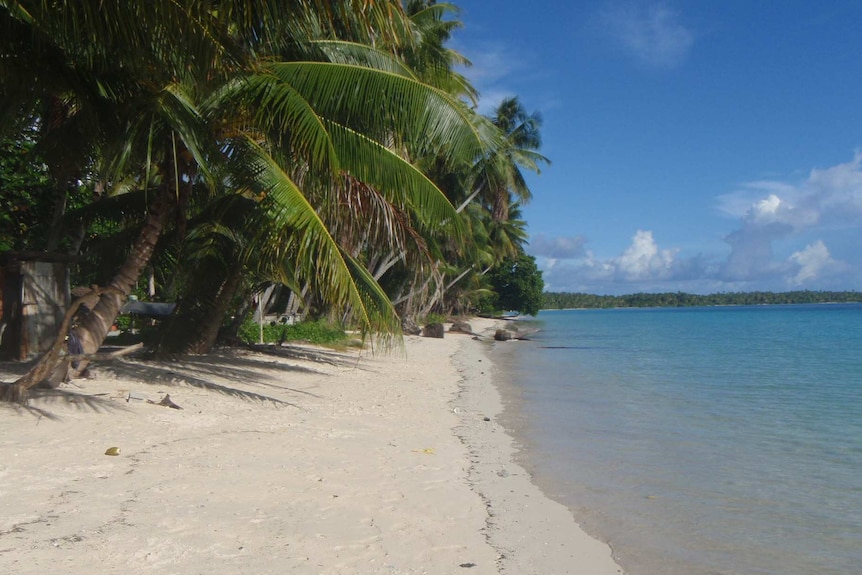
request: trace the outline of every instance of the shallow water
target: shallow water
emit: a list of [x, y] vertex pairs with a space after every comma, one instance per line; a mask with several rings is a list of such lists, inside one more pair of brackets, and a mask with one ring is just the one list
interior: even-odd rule
[[510, 344], [494, 357], [508, 381], [502, 387], [510, 402], [506, 420], [525, 447], [522, 457], [538, 483], [551, 496], [570, 506], [585, 529], [608, 541], [630, 575], [701, 575], [732, 574], [833, 575], [862, 571], [862, 305], [813, 305], [629, 310], [578, 310], [540, 313], [535, 323], [541, 330], [531, 341]]

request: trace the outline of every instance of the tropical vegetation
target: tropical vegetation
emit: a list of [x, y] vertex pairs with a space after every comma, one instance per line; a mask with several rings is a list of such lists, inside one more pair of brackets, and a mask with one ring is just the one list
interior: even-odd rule
[[[549, 161], [539, 154], [541, 116], [528, 113], [518, 98], [507, 98], [487, 117], [477, 112], [477, 91], [458, 70], [470, 61], [446, 45], [458, 23], [456, 6], [427, 0], [155, 0], [144, 2], [106, 2], [102, 0], [0, 0], [0, 206], [0, 249], [70, 255], [73, 286], [91, 286], [68, 334], [85, 355], [97, 351], [130, 295], [145, 300], [177, 302], [173, 315], [161, 323], [153, 348], [160, 354], [207, 353], [220, 338], [235, 336], [250, 314], [291, 314], [349, 327], [377, 342], [399, 337], [402, 322], [431, 314], [471, 313], [495, 291], [492, 272], [524, 257], [525, 224], [518, 210], [532, 196], [521, 170], [537, 171]], [[25, 390], [57, 365], [61, 351], [53, 350], [18, 385]]]
[[261, 325], [252, 318], [248, 318], [239, 329], [238, 336], [244, 343], [253, 344], [260, 342], [265, 343], [306, 342], [311, 344], [332, 347], [346, 347], [353, 341], [347, 331], [325, 321], [308, 321], [292, 324], [277, 322], [272, 322]]
[[764, 291], [719, 293], [702, 295], [679, 292], [653, 293], [639, 293], [620, 296], [562, 292], [545, 292], [542, 296], [541, 309], [588, 309], [646, 307], [681, 307], [735, 305], [770, 305], [793, 304], [834, 303], [855, 303], [862, 302], [862, 293], [854, 291], [821, 291], [801, 290], [785, 292], [768, 292]]
[[536, 315], [542, 307], [544, 282], [540, 271], [533, 256], [523, 254], [517, 257], [509, 259], [493, 269], [490, 275], [490, 280], [493, 294], [486, 303], [490, 307], [495, 310], [506, 311], [513, 311], [530, 315]]

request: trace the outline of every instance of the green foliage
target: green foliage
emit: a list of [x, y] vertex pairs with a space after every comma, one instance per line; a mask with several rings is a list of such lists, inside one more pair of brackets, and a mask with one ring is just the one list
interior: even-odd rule
[[[292, 341], [301, 341], [319, 345], [331, 346], [347, 344], [349, 338], [343, 328], [324, 321], [312, 321], [293, 324], [285, 324], [275, 323], [265, 324], [263, 328], [263, 337], [264, 343], [280, 343]], [[255, 320], [249, 319], [241, 326], [238, 335], [241, 340], [247, 343], [258, 343], [260, 339], [260, 326]]]
[[44, 226], [50, 219], [52, 207], [52, 188], [45, 166], [35, 159], [32, 152], [34, 145], [31, 134], [26, 129], [23, 134], [0, 141], [0, 251], [10, 249], [21, 250], [42, 247], [37, 245], [46, 235]]
[[422, 325], [427, 325], [433, 323], [444, 323], [448, 321], [448, 317], [442, 314], [431, 312], [424, 317], [421, 322]]
[[524, 254], [516, 258], [506, 260], [488, 274], [490, 283], [496, 295], [494, 305], [495, 309], [516, 311], [530, 315], [537, 314], [542, 304], [542, 293], [544, 286], [542, 275], [536, 264], [534, 257]]
[[[398, 315], [390, 296], [405, 294], [411, 312], [465, 310], [487, 292], [484, 271], [508, 257], [518, 257], [527, 238], [516, 200], [531, 197], [520, 170], [536, 171], [547, 160], [538, 154], [540, 118], [510, 99], [493, 118], [482, 117], [467, 105], [478, 93], [454, 67], [468, 61], [445, 45], [457, 26], [455, 6], [427, 1], [331, 2], [228, 1], [119, 3], [81, 0], [61, 3], [4, 2], [0, 54], [5, 81], [0, 87], [0, 129], [19, 149], [0, 147], [0, 248], [44, 249], [47, 228], [58, 231], [49, 243], [82, 257], [71, 273], [75, 284], [134, 283], [149, 262], [162, 298], [200, 302], [202, 311], [189, 331], [197, 337], [209, 318], [215, 323], [232, 314], [214, 306], [243, 286], [277, 282], [302, 295], [309, 312], [331, 311], [333, 317], [349, 317], [365, 333], [398, 333]], [[536, 308], [534, 292], [541, 293], [541, 276], [532, 262], [532, 279], [503, 280], [493, 304], [530, 312]], [[339, 339], [321, 324], [265, 326], [266, 341], [301, 339], [322, 343]], [[221, 283], [194, 262], [199, 244], [210, 247], [225, 269], [241, 269], [243, 282]], [[221, 201], [234, 194], [243, 198], [254, 218], [221, 218]], [[242, 331], [246, 341], [259, 341], [259, 327], [253, 324]], [[8, 119], [16, 109], [33, 118], [15, 123]], [[192, 276], [198, 274], [211, 290], [197, 288]], [[156, 227], [141, 227], [149, 216], [162, 221]], [[106, 317], [117, 312], [105, 303], [99, 309]]]
[[853, 291], [839, 292], [805, 290], [785, 292], [744, 292], [703, 295], [689, 294], [681, 292], [671, 293], [641, 293], [618, 296], [596, 295], [581, 293], [551, 292], [544, 293], [542, 299], [542, 309], [584, 309], [638, 307], [678, 307], [701, 306], [737, 305], [805, 304], [810, 303], [851, 303], [862, 302], [862, 293]]

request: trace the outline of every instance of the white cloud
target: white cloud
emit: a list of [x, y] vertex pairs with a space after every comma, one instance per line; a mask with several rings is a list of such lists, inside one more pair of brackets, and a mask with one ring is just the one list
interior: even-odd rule
[[520, 66], [519, 59], [510, 51], [506, 45], [497, 43], [483, 43], [482, 45], [473, 47], [469, 55], [472, 65], [466, 70], [472, 81], [478, 85], [487, 85], [494, 84], [511, 74]]
[[753, 218], [757, 220], [765, 219], [769, 219], [770, 216], [774, 216], [777, 212], [782, 203], [780, 198], [774, 194], [770, 194], [767, 198], [756, 203], [751, 210]]
[[862, 214], [862, 153], [857, 152], [852, 161], [821, 170], [813, 170], [803, 186], [803, 200], [806, 208], [817, 212], [824, 225], [828, 226], [837, 225], [843, 226], [850, 222], [857, 226]]
[[[729, 214], [742, 214], [739, 228], [726, 236], [725, 240], [732, 248], [721, 272], [725, 280], [746, 281], [781, 276], [786, 278], [789, 283], [797, 285], [820, 277], [825, 269], [835, 269], [838, 263], [831, 259], [825, 244], [819, 240], [785, 261], [775, 260], [773, 249], [774, 244], [800, 238], [812, 233], [858, 226], [862, 213], [862, 154], [857, 153], [852, 161], [825, 169], [813, 170], [805, 180], [797, 184], [767, 181], [754, 182], [744, 185], [742, 189], [719, 198], [720, 209]], [[744, 208], [744, 199], [750, 203]]]
[[671, 275], [674, 256], [674, 252], [670, 250], [659, 250], [651, 231], [638, 230], [633, 238], [631, 244], [620, 257], [616, 258], [611, 262], [620, 276], [628, 281], [637, 280], [664, 279]]
[[589, 247], [589, 240], [582, 236], [556, 237], [536, 236], [530, 249], [543, 270], [547, 288], [552, 291], [582, 291], [592, 293], [630, 293], [640, 291], [691, 291], [697, 293], [733, 291], [804, 289], [858, 289], [862, 282], [862, 253], [858, 248], [862, 231], [862, 152], [851, 161], [811, 172], [797, 182], [762, 180], [745, 184], [732, 193], [718, 198], [722, 212], [736, 218], [737, 226], [723, 238], [730, 251], [688, 255], [673, 247], [661, 246], [652, 230], [639, 229], [622, 252], [613, 257], [597, 256]]
[[681, 23], [679, 15], [662, 4], [641, 4], [628, 3], [614, 5], [602, 13], [600, 19], [607, 33], [641, 64], [655, 68], [671, 68], [680, 64], [686, 57], [690, 51], [694, 42], [694, 33]]
[[482, 114], [490, 114], [503, 99], [518, 95], [505, 85], [508, 78], [515, 76], [527, 67], [523, 54], [513, 52], [508, 45], [504, 44], [487, 42], [472, 46], [468, 49], [460, 47], [456, 41], [454, 47], [465, 54], [469, 55], [471, 65], [459, 71], [465, 75], [479, 92], [480, 96], [478, 111]]
[[828, 249], [823, 241], [819, 240], [813, 244], [808, 245], [805, 249], [793, 253], [790, 257], [790, 261], [799, 267], [789, 282], [793, 285], [802, 285], [832, 274], [839, 273], [845, 270], [846, 266], [832, 258]]
[[751, 209], [752, 205], [766, 194], [786, 198], [794, 194], [797, 188], [791, 184], [768, 181], [757, 181], [744, 184], [742, 189], [717, 197], [718, 211], [732, 218], [744, 218]]
[[774, 261], [773, 246], [773, 241], [789, 233], [790, 227], [774, 222], [767, 225], [745, 225], [740, 229], [728, 235], [725, 240], [731, 247], [731, 251], [721, 268], [720, 276], [723, 280], [734, 282], [764, 279], [781, 273], [780, 265]]
[[629, 246], [617, 257], [602, 259], [586, 248], [587, 239], [581, 236], [549, 238], [540, 235], [532, 241], [530, 251], [535, 256], [544, 274], [547, 289], [554, 291], [583, 291], [603, 293], [621, 293], [649, 289], [677, 289], [670, 286], [671, 282], [684, 282], [705, 276], [706, 263], [700, 256], [680, 260], [676, 256], [678, 249], [660, 249], [651, 231], [638, 230], [632, 238]]
[[814, 169], [804, 181], [795, 184], [775, 181], [759, 181], [743, 184], [740, 189], [718, 198], [718, 209], [731, 217], [741, 217], [746, 221], [778, 222], [787, 224], [800, 231], [817, 226], [845, 225], [849, 221], [857, 221], [862, 215], [862, 153], [857, 153], [852, 161], [824, 169]]

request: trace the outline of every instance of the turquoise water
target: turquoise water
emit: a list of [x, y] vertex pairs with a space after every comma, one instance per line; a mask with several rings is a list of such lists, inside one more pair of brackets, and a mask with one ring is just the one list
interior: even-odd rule
[[541, 329], [531, 341], [497, 347], [494, 358], [507, 374], [508, 421], [525, 447], [522, 457], [538, 483], [551, 496], [568, 505], [588, 531], [608, 541], [630, 575], [816, 575], [862, 573], [862, 304], [661, 309], [579, 310], [540, 313], [534, 324]]

